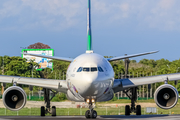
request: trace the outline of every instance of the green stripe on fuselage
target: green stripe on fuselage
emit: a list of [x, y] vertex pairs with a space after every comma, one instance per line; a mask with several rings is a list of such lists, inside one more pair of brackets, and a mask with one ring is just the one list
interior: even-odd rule
[[88, 49], [86, 50], [91, 50], [91, 35], [88, 35]]

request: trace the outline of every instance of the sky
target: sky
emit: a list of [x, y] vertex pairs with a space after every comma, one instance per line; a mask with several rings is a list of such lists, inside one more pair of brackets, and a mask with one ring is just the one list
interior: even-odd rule
[[[157, 50], [161, 51], [157, 53], [140, 57], [132, 58], [138, 61], [145, 58], [148, 59], [155, 59], [155, 60], [163, 58], [172, 61], [180, 58], [180, 13], [179, 0], [91, 0], [92, 16], [91, 23], [92, 21], [92, 39], [94, 52], [106, 56], [120, 56], [146, 52]], [[74, 58], [81, 54], [85, 53], [87, 46], [87, 0], [0, 0], [0, 56], [6, 55], [11, 56], [20, 56], [21, 49], [35, 43], [40, 42], [48, 45], [55, 50], [55, 56]]]

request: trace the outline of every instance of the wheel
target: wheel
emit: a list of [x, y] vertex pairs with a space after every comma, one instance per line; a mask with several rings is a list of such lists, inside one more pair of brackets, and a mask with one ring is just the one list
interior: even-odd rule
[[87, 119], [90, 118], [90, 110], [87, 110], [85, 114], [85, 116]]
[[136, 107], [136, 115], [141, 115], [141, 107], [142, 106], [138, 105]]
[[130, 115], [130, 107], [131, 106], [127, 105], [125, 107], [125, 113], [126, 117], [128, 115]]
[[45, 107], [43, 106], [41, 106], [41, 116], [45, 116]]
[[97, 115], [97, 112], [94, 110], [93, 109], [90, 115], [90, 118], [95, 119], [96, 119]]
[[56, 116], [56, 107], [54, 106], [52, 106], [52, 116]]

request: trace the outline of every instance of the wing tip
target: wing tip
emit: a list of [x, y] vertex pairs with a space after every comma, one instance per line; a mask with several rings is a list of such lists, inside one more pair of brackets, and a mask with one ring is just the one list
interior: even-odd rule
[[157, 53], [161, 51], [159, 50], [154, 51], [150, 52], [150, 54]]

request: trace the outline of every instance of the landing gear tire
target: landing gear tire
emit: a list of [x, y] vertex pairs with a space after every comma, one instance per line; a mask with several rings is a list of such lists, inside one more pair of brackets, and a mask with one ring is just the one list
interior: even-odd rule
[[137, 89], [139, 88], [135, 87], [133, 88], [131, 88], [123, 92], [129, 97], [129, 98], [131, 101], [131, 107], [128, 105], [126, 105], [125, 110], [125, 115], [130, 115], [130, 113], [136, 113], [136, 115], [141, 115], [141, 106], [139, 105], [135, 106], [135, 103], [137, 99]]
[[54, 106], [52, 106], [52, 116], [56, 116], [56, 107]]
[[128, 116], [130, 115], [130, 107], [131, 106], [127, 105], [125, 107], [125, 115]]
[[136, 110], [136, 115], [141, 115], [141, 106], [139, 105], [137, 105]]
[[90, 117], [90, 110], [87, 110], [85, 114], [86, 118], [89, 119]]
[[96, 119], [97, 115], [97, 112], [95, 110], [92, 110], [91, 114], [90, 112], [90, 118], [95, 119]]
[[45, 116], [45, 107], [43, 106], [41, 106], [41, 116]]

